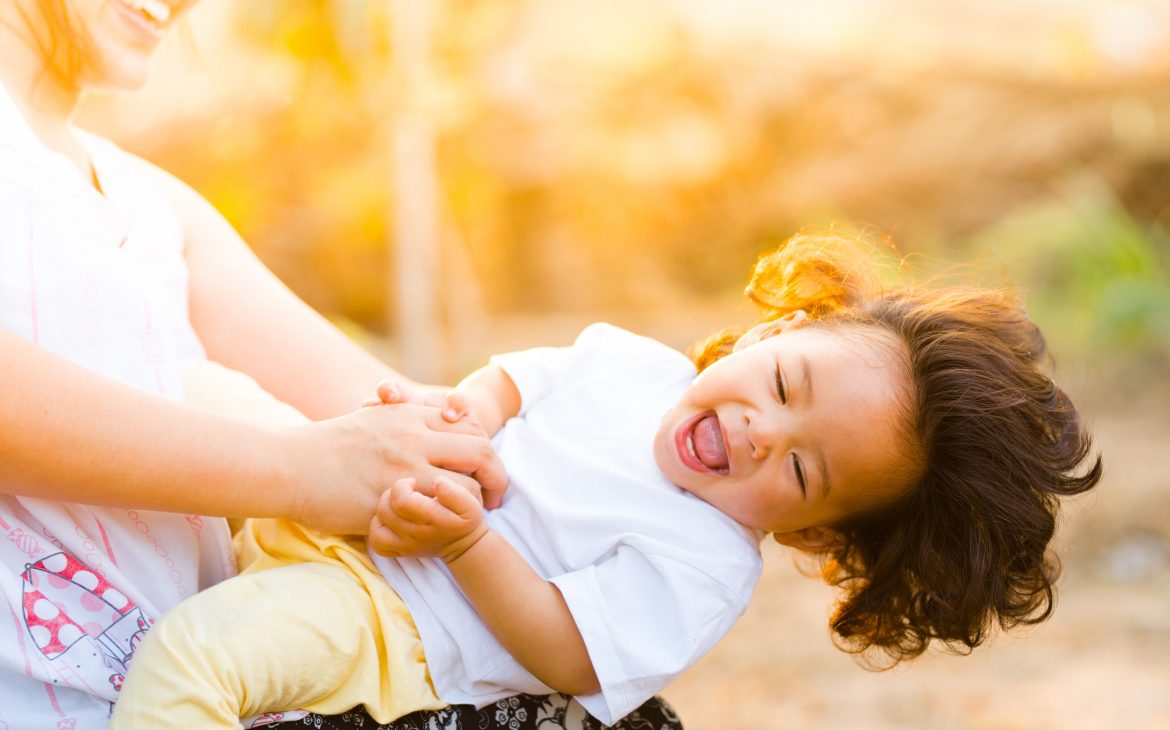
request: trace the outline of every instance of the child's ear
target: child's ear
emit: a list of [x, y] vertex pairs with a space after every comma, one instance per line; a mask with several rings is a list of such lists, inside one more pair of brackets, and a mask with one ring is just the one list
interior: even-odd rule
[[792, 531], [772, 533], [773, 539], [783, 545], [812, 553], [822, 553], [840, 547], [844, 540], [844, 536], [836, 530], [828, 527], [815, 526]]
[[808, 321], [807, 314], [804, 310], [796, 310], [779, 318], [757, 324], [745, 333], [736, 341], [734, 349], [738, 350], [756, 343], [786, 331], [801, 327]]

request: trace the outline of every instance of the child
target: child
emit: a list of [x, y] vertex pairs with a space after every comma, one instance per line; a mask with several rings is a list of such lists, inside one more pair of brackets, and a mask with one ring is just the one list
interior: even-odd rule
[[[982, 642], [992, 621], [1004, 627], [1041, 621], [1051, 613], [1055, 567], [1047, 555], [1060, 496], [1083, 492], [1100, 480], [1100, 458], [1087, 460], [1091, 444], [1068, 397], [1040, 370], [1044, 341], [1013, 298], [1003, 292], [966, 288], [931, 290], [878, 286], [865, 248], [854, 240], [831, 234], [797, 236], [758, 262], [746, 293], [766, 311], [762, 322], [746, 332], [725, 331], [700, 344], [694, 365], [663, 345], [602, 324], [586, 329], [571, 348], [545, 348], [498, 357], [459, 386], [452, 410], [470, 410], [495, 437], [511, 481], [501, 507], [485, 512], [473, 495], [448, 481], [399, 481], [382, 497], [369, 537], [391, 591], [377, 581], [354, 546], [286, 524], [255, 520], [244, 533], [244, 545], [270, 564], [310, 563], [246, 574], [198, 596], [162, 620], [144, 642], [116, 709], [114, 727], [232, 727], [241, 715], [301, 706], [327, 713], [364, 702], [379, 722], [436, 701], [484, 704], [514, 692], [567, 691], [601, 721], [612, 724], [709, 651], [743, 611], [760, 572], [758, 541], [763, 535], [826, 558], [825, 576], [844, 593], [830, 624], [844, 648], [884, 652], [894, 662], [921, 654], [932, 640], [968, 650]], [[343, 559], [325, 558], [315, 542]]]

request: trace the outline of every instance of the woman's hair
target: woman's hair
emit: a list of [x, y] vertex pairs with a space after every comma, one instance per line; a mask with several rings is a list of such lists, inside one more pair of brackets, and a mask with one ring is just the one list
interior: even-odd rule
[[[890, 504], [851, 514], [834, 526], [843, 539], [825, 552], [824, 578], [844, 592], [831, 620], [838, 646], [855, 653], [882, 651], [893, 663], [920, 655], [934, 639], [963, 654], [982, 643], [994, 621], [1004, 628], [1043, 621], [1052, 613], [1058, 564], [1049, 551], [1060, 498], [1093, 488], [1103, 472], [1099, 455], [1090, 459], [1091, 442], [1069, 397], [1041, 370], [1048, 360], [1044, 339], [1010, 291], [963, 286], [932, 288], [879, 282], [878, 249], [863, 236], [834, 231], [800, 234], [758, 260], [745, 294], [765, 310], [764, 322], [804, 309], [813, 326], [885, 331], [904, 345], [908, 423], [908, 452], [920, 455], [916, 481]], [[726, 330], [696, 344], [692, 354], [700, 370], [730, 352], [741, 331]]]
[[31, 15], [23, 9], [19, 10], [31, 33], [31, 38], [43, 60], [45, 73], [65, 84], [76, 84], [86, 59], [91, 55], [91, 40], [72, 21], [69, 3], [64, 0], [36, 0], [36, 10]]

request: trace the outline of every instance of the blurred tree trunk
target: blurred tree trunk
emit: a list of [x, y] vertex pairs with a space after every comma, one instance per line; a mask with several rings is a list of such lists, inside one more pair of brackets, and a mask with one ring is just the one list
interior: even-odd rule
[[436, 296], [440, 231], [434, 131], [425, 101], [430, 73], [429, 57], [431, 28], [435, 10], [431, 3], [417, 0], [392, 0], [390, 21], [392, 72], [388, 81], [397, 100], [392, 127], [392, 162], [394, 225], [392, 232], [395, 256], [391, 258], [388, 281], [398, 293], [396, 312], [400, 359], [396, 364], [407, 376], [426, 382], [435, 382], [444, 371], [440, 353], [442, 335]]

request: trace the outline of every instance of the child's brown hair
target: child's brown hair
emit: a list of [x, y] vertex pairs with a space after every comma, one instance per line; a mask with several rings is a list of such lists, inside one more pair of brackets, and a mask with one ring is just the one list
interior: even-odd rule
[[[907, 284], [883, 285], [878, 278], [877, 248], [863, 235], [832, 231], [798, 234], [757, 262], [746, 294], [765, 311], [764, 322], [804, 309], [813, 326], [856, 329], [874, 328], [894, 335], [905, 349], [912, 450], [922, 456], [918, 478], [900, 497], [878, 509], [852, 514], [834, 526], [842, 539], [825, 551], [824, 576], [844, 592], [830, 622], [840, 646], [852, 652], [882, 651], [895, 663], [921, 654], [934, 639], [965, 653], [982, 642], [994, 621], [1004, 628], [1043, 621], [1051, 614], [1058, 564], [1049, 552], [1060, 497], [1083, 492], [1098, 483], [1103, 469], [1070, 399], [1042, 370], [1048, 359], [1044, 338], [1010, 291], [969, 287], [916, 288]], [[700, 370], [730, 352], [741, 331], [727, 330], [696, 344], [693, 355]]]

